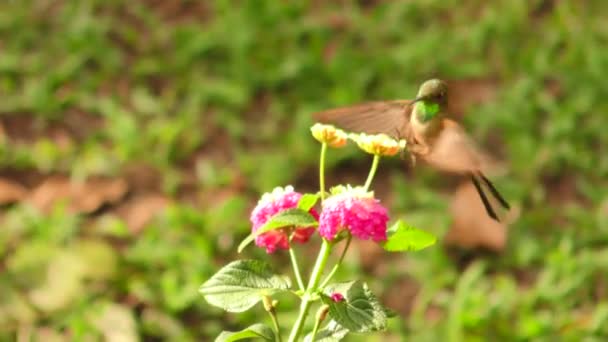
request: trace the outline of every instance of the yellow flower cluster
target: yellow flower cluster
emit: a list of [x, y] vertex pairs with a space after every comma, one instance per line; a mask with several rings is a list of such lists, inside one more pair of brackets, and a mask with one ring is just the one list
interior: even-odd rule
[[353, 133], [348, 135], [350, 139], [356, 142], [359, 147], [366, 152], [371, 154], [383, 156], [394, 156], [405, 148], [406, 144], [406, 140], [400, 140], [398, 141], [385, 134], [378, 134], [370, 135], [363, 133], [355, 134]]
[[343, 130], [339, 129], [332, 125], [328, 125], [319, 123], [315, 123], [311, 128], [312, 136], [317, 140], [322, 143], [327, 143], [329, 147], [338, 148], [345, 146], [347, 142], [348, 136]]
[[383, 156], [393, 156], [405, 149], [406, 145], [406, 141], [402, 139], [398, 141], [385, 134], [348, 133], [332, 125], [317, 123], [311, 127], [311, 131], [314, 138], [320, 142], [325, 143], [331, 147], [337, 148], [345, 146], [348, 139], [353, 141], [364, 151], [371, 154]]

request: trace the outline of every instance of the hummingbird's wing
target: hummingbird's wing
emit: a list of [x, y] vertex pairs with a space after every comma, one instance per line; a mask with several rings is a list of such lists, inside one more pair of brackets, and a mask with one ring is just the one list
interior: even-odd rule
[[315, 121], [328, 124], [332, 124], [344, 130], [357, 133], [378, 134], [384, 133], [392, 137], [402, 138], [411, 112], [411, 100], [396, 100], [394, 101], [382, 101], [365, 103], [352, 106], [344, 107], [318, 112], [313, 114]]
[[429, 164], [441, 170], [452, 173], [459, 173], [466, 174], [483, 170], [490, 160], [484, 153], [480, 151], [473, 140], [469, 137], [467, 133], [459, 124], [452, 120], [443, 118], [441, 126], [430, 145], [430, 151], [422, 157]]

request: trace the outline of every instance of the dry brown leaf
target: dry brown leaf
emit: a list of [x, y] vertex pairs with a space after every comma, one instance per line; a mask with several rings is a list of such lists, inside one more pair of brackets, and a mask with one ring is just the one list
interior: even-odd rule
[[514, 215], [514, 211], [509, 212], [503, 222], [498, 222], [489, 217], [483, 205], [475, 188], [471, 182], [463, 182], [456, 191], [453, 197], [450, 207], [451, 214], [453, 218], [453, 223], [445, 238], [445, 244], [469, 249], [476, 248], [485, 248], [497, 252], [502, 251], [505, 247], [507, 239], [507, 229], [508, 223], [513, 221]]
[[119, 209], [118, 213], [120, 217], [124, 219], [131, 232], [135, 234], [141, 232], [150, 221], [169, 204], [169, 200], [162, 195], [154, 194], [149, 194], [147, 195], [141, 195], [134, 198]]
[[50, 211], [58, 202], [65, 201], [70, 211], [78, 213], [91, 213], [99, 209], [102, 205], [116, 203], [126, 195], [128, 189], [128, 185], [123, 179], [93, 178], [87, 180], [83, 182], [73, 181], [64, 176], [53, 176], [48, 178], [35, 189], [29, 196], [27, 201], [40, 210], [45, 211]]
[[19, 201], [26, 196], [27, 192], [26, 188], [20, 184], [8, 179], [0, 178], [0, 205], [12, 204]]

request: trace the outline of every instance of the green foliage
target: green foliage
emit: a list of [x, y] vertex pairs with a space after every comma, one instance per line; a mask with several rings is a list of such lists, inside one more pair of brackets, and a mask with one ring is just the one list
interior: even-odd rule
[[[487, 258], [483, 266], [465, 267], [449, 258], [440, 247], [383, 261], [367, 281], [370, 288], [399, 289], [405, 276], [418, 288], [416, 299], [406, 319], [389, 323], [389, 334], [401, 334], [414, 341], [445, 340], [449, 333], [467, 340], [605, 340], [608, 333], [604, 272], [608, 268], [607, 159], [608, 91], [605, 82], [608, 59], [604, 13], [608, 10], [606, 1], [412, 1], [316, 2], [313, 7], [300, 2], [264, 1], [184, 1], [181, 6], [153, 6], [152, 2], [91, 0], [82, 1], [0, 0], [0, 165], [4, 174], [65, 173], [81, 179], [89, 175], [120, 174], [129, 166], [143, 164], [155, 168], [160, 175], [157, 185], [177, 202], [140, 233], [130, 232], [123, 218], [104, 212], [84, 217], [59, 207], [44, 215], [23, 204], [4, 208], [0, 220], [0, 340], [13, 340], [18, 333], [30, 331], [33, 340], [81, 340], [102, 338], [104, 329], [94, 321], [113, 312], [128, 311], [143, 339], [209, 340], [225, 329], [252, 324], [257, 312], [235, 322], [201, 302], [197, 289], [231, 254], [239, 240], [249, 232], [246, 209], [269, 186], [292, 183], [314, 188], [311, 173], [317, 161], [317, 144], [308, 136], [312, 111], [369, 100], [412, 97], [420, 81], [435, 76], [479, 85], [460, 88], [472, 98], [484, 98], [464, 108], [464, 125], [483, 146], [506, 163], [508, 172], [495, 180], [522, 215], [509, 229], [509, 246], [500, 256]], [[397, 161], [383, 173], [392, 209], [415, 227], [429, 227], [440, 240], [449, 226], [447, 199], [452, 183], [436, 173], [417, 167], [414, 177], [406, 176]], [[58, 266], [67, 267], [65, 280], [75, 292], [54, 297], [58, 302], [38, 307], [30, 296], [55, 289], [48, 272]], [[346, 179], [364, 173], [368, 160], [344, 148], [329, 165]], [[348, 258], [340, 271], [346, 276], [363, 267], [355, 258]], [[95, 257], [82, 249], [93, 240]], [[196, 188], [182, 199], [185, 183]], [[41, 309], [58, 308], [58, 314], [41, 313]], [[188, 200], [205, 197], [193, 206]], [[280, 255], [276, 264], [289, 264]], [[121, 309], [105, 309], [112, 302]]]
[[[341, 326], [353, 332], [359, 333], [383, 331], [386, 329], [387, 321], [387, 312], [376, 296], [372, 293], [366, 284], [359, 281], [354, 281], [346, 283], [340, 283], [329, 285], [325, 290], [326, 296], [322, 297], [323, 302], [329, 306], [330, 316]], [[344, 297], [344, 301], [334, 301], [329, 297], [334, 293], [340, 294]]]
[[319, 194], [304, 194], [300, 199], [298, 203], [298, 209], [300, 209], [306, 212], [307, 212], [314, 207], [318, 200], [319, 200], [320, 196]]
[[228, 332], [224, 331], [216, 338], [215, 342], [230, 342], [253, 338], [260, 338], [267, 341], [275, 341], [275, 334], [271, 328], [263, 324], [254, 324], [249, 327], [237, 332]]
[[436, 240], [435, 236], [425, 231], [406, 225], [403, 221], [399, 220], [392, 226], [388, 228], [387, 233], [388, 237], [386, 242], [384, 243], [383, 248], [388, 251], [394, 252], [399, 251], [417, 251], [426, 248], [435, 244]]
[[[336, 321], [332, 320], [327, 324], [325, 328], [321, 329], [317, 334], [315, 340], [317, 342], [335, 342], [340, 341], [348, 334], [348, 330], [337, 323]], [[312, 342], [312, 337], [310, 334], [305, 337], [304, 342]]]
[[291, 285], [289, 278], [274, 274], [269, 264], [265, 262], [256, 260], [240, 260], [229, 263], [225, 266], [201, 286], [200, 291], [209, 303], [230, 312], [242, 312], [247, 310], [267, 296], [289, 289]]

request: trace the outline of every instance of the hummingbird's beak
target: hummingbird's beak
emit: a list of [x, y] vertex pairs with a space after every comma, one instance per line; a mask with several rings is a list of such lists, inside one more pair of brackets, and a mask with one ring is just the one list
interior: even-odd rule
[[417, 97], [413, 100], [413, 104], [414, 103], [424, 100], [424, 97], [423, 96], [419, 96]]

